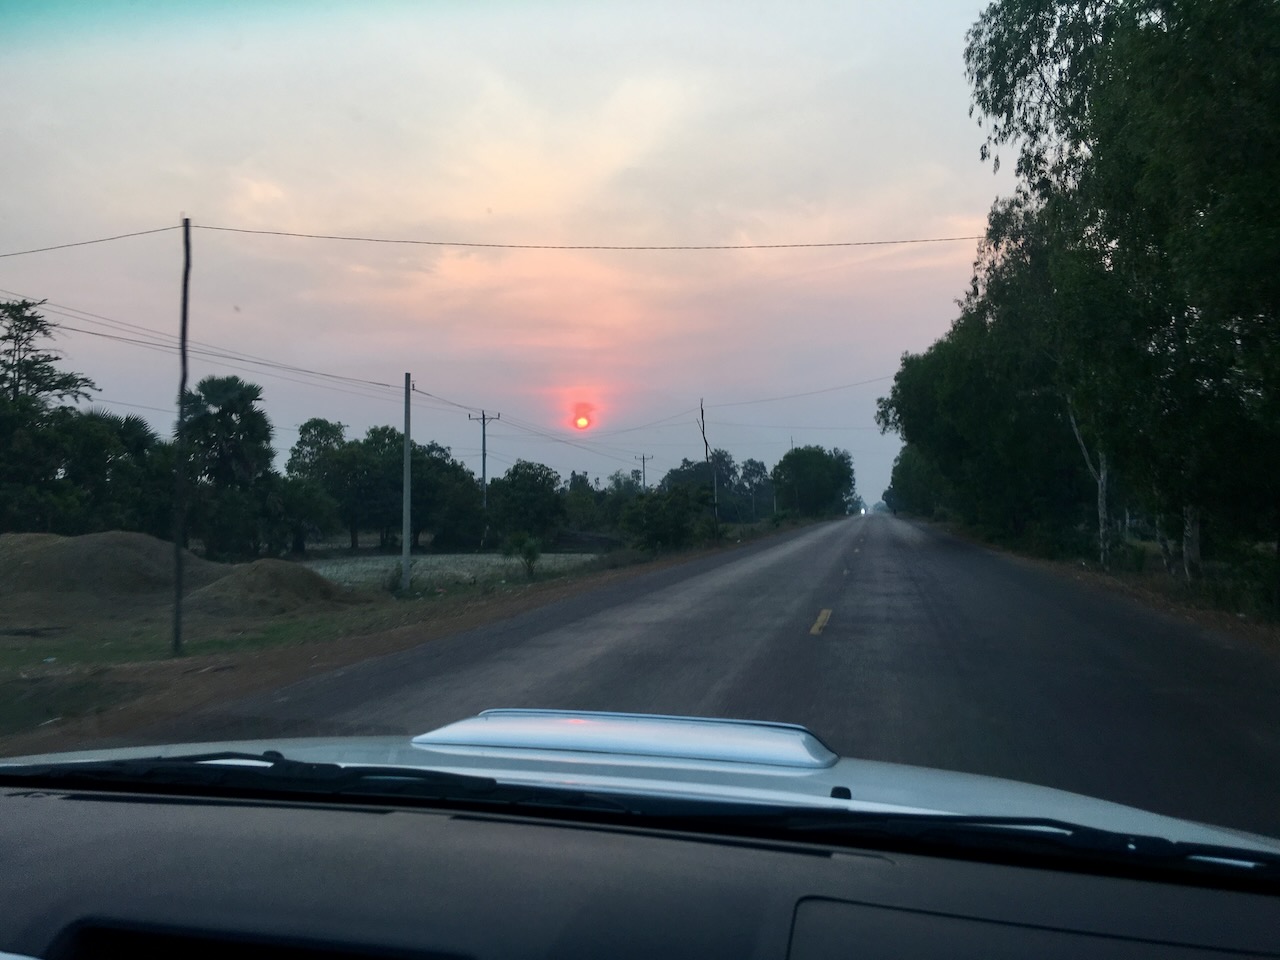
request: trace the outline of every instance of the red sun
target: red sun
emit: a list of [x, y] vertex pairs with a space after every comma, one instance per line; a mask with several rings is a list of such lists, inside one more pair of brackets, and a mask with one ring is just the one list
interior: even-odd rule
[[575, 405], [571, 422], [574, 428], [578, 430], [585, 430], [592, 426], [594, 409], [592, 405], [584, 402], [580, 402]]

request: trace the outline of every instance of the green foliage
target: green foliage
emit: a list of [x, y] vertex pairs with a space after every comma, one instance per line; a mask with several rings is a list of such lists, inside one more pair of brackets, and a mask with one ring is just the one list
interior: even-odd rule
[[694, 521], [700, 511], [699, 499], [688, 486], [677, 486], [665, 491], [642, 493], [628, 501], [622, 512], [622, 528], [636, 539], [637, 545], [649, 550], [678, 549], [689, 545], [694, 536]]
[[[1188, 551], [1195, 550], [1202, 516], [1205, 552], [1243, 570], [1256, 554], [1229, 557], [1234, 544], [1280, 540], [1280, 196], [1274, 189], [1280, 170], [1280, 7], [1271, 0], [1104, 0], [1083, 4], [1061, 0], [994, 0], [968, 33], [965, 57], [975, 111], [988, 133], [984, 158], [1007, 146], [1018, 152], [1019, 191], [994, 205], [970, 290], [949, 333], [921, 355], [905, 355], [891, 393], [880, 401], [877, 422], [906, 440], [885, 499], [892, 508], [955, 517], [994, 535], [1054, 549], [1077, 549], [1092, 519], [1103, 559], [1117, 502], [1162, 519], [1166, 531], [1190, 517]], [[1280, 567], [1277, 563], [1271, 596], [1280, 607]], [[1188, 553], [1188, 575], [1201, 564]]]
[[189, 518], [190, 532], [203, 542], [207, 555], [218, 560], [256, 557], [266, 547], [283, 550], [282, 538], [274, 537], [268, 519], [279, 511], [270, 498], [278, 494], [277, 479], [270, 468], [275, 454], [271, 445], [272, 427], [265, 413], [258, 406], [262, 398], [262, 388], [233, 376], [222, 377], [208, 376], [182, 398], [183, 438], [178, 441], [188, 450], [188, 475], [193, 484]]
[[508, 537], [504, 544], [503, 551], [505, 556], [518, 558], [521, 562], [529, 579], [533, 579], [536, 565], [542, 554], [542, 544], [540, 540], [523, 532], [518, 532]]
[[804, 446], [791, 449], [773, 469], [772, 478], [781, 506], [801, 516], [810, 517], [845, 513], [852, 507], [856, 494], [852, 457], [848, 452], [835, 448], [828, 451], [818, 446]]
[[194, 391], [188, 391], [183, 400], [183, 414], [186, 442], [191, 455], [191, 476], [198, 482], [205, 482], [216, 488], [247, 488], [270, 469], [275, 454], [271, 445], [272, 429], [266, 414], [257, 406], [262, 400], [262, 388], [233, 376], [210, 376], [201, 380]]
[[342, 424], [319, 418], [310, 418], [300, 426], [297, 440], [291, 450], [286, 469], [289, 476], [321, 483], [325, 482], [325, 459], [345, 443], [345, 428]]
[[0, 395], [12, 404], [21, 406], [25, 400], [38, 409], [48, 408], [56, 401], [87, 399], [96, 388], [91, 380], [78, 374], [58, 370], [55, 365], [60, 355], [40, 346], [44, 341], [52, 338], [54, 326], [35, 310], [45, 301], [20, 300], [0, 302]]
[[519, 459], [501, 478], [496, 478], [489, 484], [488, 501], [492, 528], [500, 535], [510, 535], [521, 532], [547, 542], [552, 540], [565, 521], [565, 506], [559, 492], [561, 484], [559, 475], [549, 467]]

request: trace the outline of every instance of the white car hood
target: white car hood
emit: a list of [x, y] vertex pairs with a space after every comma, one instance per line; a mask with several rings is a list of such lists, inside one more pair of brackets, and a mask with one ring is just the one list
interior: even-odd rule
[[4, 759], [2, 765], [157, 757], [234, 751], [252, 753], [274, 750], [293, 760], [342, 764], [409, 767], [489, 777], [508, 784], [531, 784], [599, 792], [873, 812], [1052, 819], [1088, 827], [1184, 842], [1242, 847], [1280, 854], [1280, 839], [1188, 821], [1057, 789], [986, 776], [836, 756], [806, 728], [785, 724], [632, 714], [535, 710], [492, 710], [413, 738], [314, 738], [191, 743], [74, 752]]

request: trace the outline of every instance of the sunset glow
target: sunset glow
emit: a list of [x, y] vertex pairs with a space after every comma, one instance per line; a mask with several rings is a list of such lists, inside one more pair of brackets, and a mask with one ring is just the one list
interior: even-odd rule
[[[904, 350], [920, 351], [947, 329], [971, 274], [976, 243], [779, 248], [772, 245], [979, 236], [992, 198], [1012, 181], [982, 162], [961, 66], [973, 0], [930, 0], [905, 15], [873, 0], [828, 5], [820, 17], [796, 17], [787, 8], [677, 3], [554, 5], [409, 4], [377, 0], [298, 15], [289, 4], [158, 4], [141, 4], [170, 12], [139, 34], [131, 4], [101, 3], [66, 17], [43, 5], [0, 5], [0, 29], [15, 40], [0, 66], [0, 87], [24, 122], [21, 146], [0, 158], [7, 181], [24, 185], [0, 198], [0, 253], [171, 227], [171, 232], [5, 259], [1, 287], [20, 295], [171, 333], [183, 211], [194, 219], [191, 336], [217, 348], [321, 371], [319, 378], [204, 354], [192, 357], [191, 376], [238, 374], [261, 384], [281, 472], [302, 423], [315, 416], [347, 424], [349, 438], [402, 418], [396, 386], [406, 371], [419, 383], [411, 430], [480, 472], [485, 451], [502, 470], [522, 459], [603, 479], [645, 457], [651, 478], [705, 453], [691, 413], [705, 397], [710, 445], [773, 465], [793, 444], [841, 445], [856, 457], [859, 487], [874, 496], [887, 485], [899, 438], [879, 434], [873, 415]], [[160, 434], [169, 433], [176, 366], [145, 345], [79, 332], [68, 320], [59, 343], [66, 365], [96, 381], [95, 405], [145, 417]], [[505, 413], [485, 440], [467, 414], [474, 409]], [[312, 236], [252, 235], [204, 229], [214, 225]]]
[[594, 407], [590, 404], [580, 402], [575, 404], [571, 423], [577, 430], [582, 431], [587, 429], [592, 425], [593, 419]]

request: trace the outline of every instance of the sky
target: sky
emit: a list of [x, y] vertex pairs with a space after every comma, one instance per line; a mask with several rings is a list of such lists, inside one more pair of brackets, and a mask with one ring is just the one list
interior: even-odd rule
[[[683, 459], [703, 456], [697, 409], [704, 402], [709, 444], [772, 466], [794, 444], [850, 450], [861, 495], [873, 503], [888, 484], [898, 438], [880, 435], [873, 416], [905, 351], [919, 352], [947, 330], [970, 278], [977, 242], [733, 250], [576, 250], [503, 247], [823, 244], [979, 236], [992, 201], [1013, 183], [978, 159], [983, 132], [971, 117], [961, 49], [980, 0], [796, 2], [313, 2], [0, 2], [0, 118], [0, 297], [44, 300], [66, 365], [97, 382], [94, 406], [144, 416], [161, 432], [171, 431], [180, 370], [176, 350], [182, 271], [182, 217], [191, 218], [191, 379], [231, 373], [261, 385], [281, 463], [306, 418], [340, 420], [356, 438], [376, 424], [403, 425], [403, 374], [413, 377], [412, 436], [444, 444], [479, 474], [482, 411], [502, 417], [487, 427], [488, 476], [500, 475], [520, 457], [598, 478], [644, 466], [650, 484]], [[3, 254], [149, 230], [146, 235], [13, 257]], [[420, 241], [414, 244], [276, 236], [239, 230]]]

